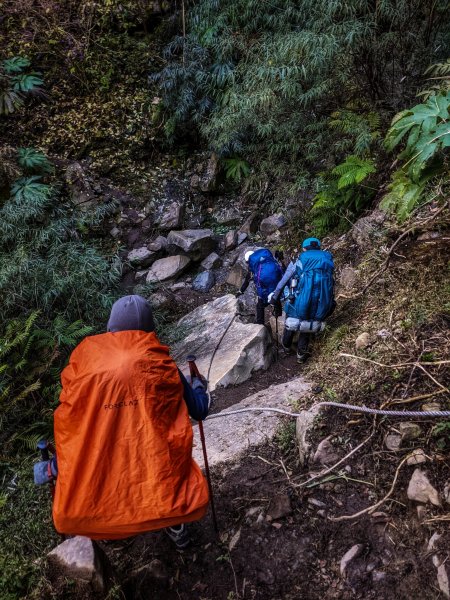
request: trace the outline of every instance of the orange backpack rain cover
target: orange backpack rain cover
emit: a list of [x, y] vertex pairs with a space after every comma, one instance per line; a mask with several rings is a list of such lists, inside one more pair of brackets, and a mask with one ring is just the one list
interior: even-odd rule
[[115, 539], [198, 519], [204, 515], [208, 501], [207, 484], [199, 468], [192, 458], [192, 428], [183, 396], [183, 388], [177, 368], [166, 346], [161, 345], [155, 334], [141, 331], [124, 331], [88, 337], [77, 346], [62, 374], [63, 389], [54, 419], [58, 472], [53, 510], [54, 527], [61, 533], [84, 535], [94, 539]]

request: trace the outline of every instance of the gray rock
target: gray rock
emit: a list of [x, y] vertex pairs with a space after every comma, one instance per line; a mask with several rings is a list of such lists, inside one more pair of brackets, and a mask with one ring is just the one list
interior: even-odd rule
[[120, 230], [119, 228], [115, 226], [109, 232], [112, 237], [117, 238], [120, 234]]
[[135, 277], [135, 281], [140, 281], [146, 277], [149, 269], [142, 269], [144, 270], [140, 270], [136, 271]]
[[370, 336], [368, 332], [364, 332], [357, 337], [355, 341], [355, 346], [356, 350], [359, 350], [364, 349], [370, 346], [371, 342]]
[[386, 213], [376, 209], [370, 214], [357, 220], [350, 231], [350, 234], [353, 239], [360, 248], [364, 249], [371, 246], [376, 239], [381, 237], [382, 225], [386, 218]]
[[[225, 418], [207, 419], [204, 423], [204, 429], [208, 447], [208, 460], [211, 466], [226, 463], [234, 463], [247, 453], [249, 448], [263, 444], [273, 439], [280, 427], [282, 416], [272, 413], [249, 412], [229, 416]], [[308, 394], [310, 387], [303, 377], [298, 377], [282, 384], [272, 385], [267, 388], [249, 396], [233, 406], [233, 411], [253, 406], [266, 407], [274, 407], [291, 411], [290, 398], [303, 398]], [[203, 461], [202, 447], [198, 431], [198, 427], [194, 427], [194, 439], [193, 458], [203, 467]], [[258, 517], [258, 525], [262, 522], [263, 518]], [[222, 412], [227, 412], [226, 408]]]
[[187, 254], [191, 259], [197, 261], [204, 258], [215, 248], [216, 244], [213, 233], [210, 229], [194, 229], [192, 230], [170, 231], [167, 239], [169, 248], [169, 251], [179, 252], [180, 250]]
[[344, 555], [341, 559], [340, 564], [340, 573], [344, 576], [349, 565], [351, 561], [352, 561], [356, 558], [361, 555], [361, 554], [364, 549], [364, 544], [356, 544], [350, 548]]
[[402, 436], [398, 433], [394, 431], [389, 431], [386, 435], [384, 439], [384, 444], [388, 450], [396, 452], [400, 450], [402, 440]]
[[301, 467], [304, 466], [308, 459], [311, 445], [307, 439], [308, 435], [314, 424], [315, 419], [319, 412], [319, 408], [313, 407], [308, 410], [302, 410], [296, 420], [296, 437]]
[[202, 261], [201, 266], [204, 270], [210, 270], [218, 268], [220, 268], [222, 264], [222, 260], [217, 253], [214, 252], [210, 254]]
[[219, 224], [224, 225], [234, 225], [242, 221], [242, 214], [238, 209], [233, 207], [228, 208], [224, 208], [220, 210], [213, 214], [214, 217]]
[[247, 233], [243, 232], [238, 232], [238, 245], [241, 245], [248, 237]]
[[262, 220], [260, 226], [260, 230], [263, 235], [268, 236], [274, 233], [280, 229], [286, 226], [287, 222], [285, 216], [281, 213], [277, 213], [266, 218]]
[[249, 235], [257, 232], [259, 224], [261, 221], [261, 216], [259, 211], [255, 211], [249, 216], [241, 227], [240, 231]]
[[398, 426], [402, 439], [402, 441], [410, 441], [419, 438], [422, 434], [422, 430], [420, 426], [416, 423], [410, 422], [401, 422]]
[[220, 344], [220, 349], [211, 366], [210, 375], [210, 389], [220, 386], [234, 385], [247, 380], [254, 371], [268, 368], [274, 358], [274, 351], [268, 330], [263, 325], [244, 324], [236, 316], [238, 302], [234, 295], [228, 294], [203, 305], [197, 308], [182, 318], [178, 323], [178, 327], [185, 327], [189, 332], [185, 339], [173, 347], [173, 355], [180, 365], [186, 365], [186, 355], [194, 353], [197, 357], [197, 364], [200, 371], [206, 375], [210, 366], [211, 356], [225, 331], [228, 327], [227, 331]]
[[204, 271], [196, 276], [192, 284], [192, 288], [196, 291], [200, 292], [205, 293], [209, 292], [212, 287], [214, 286], [215, 282], [215, 277], [212, 271]]
[[64, 577], [76, 580], [81, 580], [89, 583], [92, 587], [93, 591], [100, 593], [105, 591], [107, 586], [106, 573], [110, 567], [104, 554], [96, 544], [88, 538], [83, 536], [75, 536], [64, 541], [51, 551], [47, 555], [50, 567], [53, 563], [58, 570]]
[[225, 235], [223, 239], [223, 250], [226, 252], [233, 250], [237, 247], [238, 243], [238, 234], [237, 230], [229, 230]]
[[159, 229], [168, 231], [173, 229], [177, 229], [181, 227], [183, 222], [184, 212], [184, 205], [177, 202], [173, 202], [165, 208], [163, 213], [158, 223]]
[[442, 592], [446, 598], [450, 598], [450, 568], [447, 563], [444, 562], [438, 567], [437, 572], [437, 579], [439, 587]]
[[445, 484], [443, 490], [443, 497], [446, 503], [449, 504], [450, 504], [450, 479], [448, 479]]
[[145, 246], [140, 248], [134, 249], [129, 252], [127, 256], [127, 260], [135, 267], [144, 267], [149, 266], [157, 259], [157, 255], [146, 247]]
[[214, 153], [212, 153], [208, 161], [205, 172], [200, 181], [199, 187], [202, 192], [210, 192], [215, 190], [217, 186], [220, 169], [218, 156]]
[[313, 463], [317, 463], [323, 465], [331, 465], [339, 460], [339, 456], [330, 440], [331, 435], [320, 442], [314, 455], [313, 459]]
[[408, 486], [407, 495], [408, 499], [423, 503], [430, 503], [436, 506], [440, 506], [441, 504], [437, 490], [432, 486], [425, 473], [425, 472], [418, 468], [416, 468], [412, 476]]
[[159, 252], [161, 253], [165, 251], [168, 245], [167, 239], [163, 236], [158, 236], [158, 237], [147, 245], [147, 248], [153, 252]]
[[281, 494], [278, 494], [271, 498], [267, 512], [267, 514], [272, 520], [282, 518], [292, 513], [292, 509], [290, 497], [285, 493]]
[[427, 458], [425, 453], [423, 449], [419, 448], [414, 450], [413, 451], [407, 459], [406, 463], [408, 466], [422, 464], [427, 462]]
[[238, 263], [232, 267], [226, 281], [228, 284], [238, 288], [240, 288], [244, 280], [245, 276], [245, 269]]
[[425, 403], [421, 406], [421, 410], [427, 412], [427, 411], [438, 412], [442, 410], [441, 404], [438, 402], [427, 402], [429, 403]]
[[189, 266], [191, 261], [187, 256], [177, 255], [160, 259], [154, 262], [146, 277], [147, 283], [156, 283], [165, 281], [176, 278], [186, 271]]
[[357, 273], [355, 269], [351, 267], [344, 267], [340, 273], [339, 281], [341, 286], [342, 286], [348, 290], [353, 290], [356, 285], [358, 278]]
[[246, 291], [238, 299], [238, 310], [240, 315], [246, 316], [255, 315], [256, 309], [257, 297], [255, 285], [252, 281], [248, 287]]

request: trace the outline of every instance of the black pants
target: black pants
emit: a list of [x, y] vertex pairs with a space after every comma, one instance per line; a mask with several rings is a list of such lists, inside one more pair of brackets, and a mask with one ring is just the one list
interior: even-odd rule
[[[304, 354], [308, 352], [310, 337], [314, 334], [306, 333], [299, 333], [297, 345], [297, 352], [300, 354]], [[296, 332], [285, 329], [283, 335], [282, 343], [284, 347], [290, 348], [292, 344], [295, 333]]]
[[263, 299], [258, 297], [257, 303], [256, 306], [256, 324], [264, 325], [265, 321], [265, 308], [267, 307], [267, 303], [266, 303], [262, 300]]
[[[258, 297], [256, 308], [256, 324], [265, 325], [265, 309], [268, 305], [268, 303], [265, 303], [262, 299]], [[277, 317], [281, 316], [282, 312], [282, 306], [279, 300], [274, 307], [274, 315]]]

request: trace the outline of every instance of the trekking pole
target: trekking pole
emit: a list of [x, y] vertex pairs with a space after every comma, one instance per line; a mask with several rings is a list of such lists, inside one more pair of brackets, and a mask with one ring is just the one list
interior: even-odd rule
[[[213, 492], [208, 460], [207, 456], [205, 436], [203, 426], [202, 420], [198, 421], [200, 437], [202, 445], [203, 455], [206, 475], [210, 499], [211, 508], [213, 520], [214, 528], [217, 534], [218, 530], [219, 532], [215, 509]], [[195, 362], [196, 358], [195, 355], [189, 355], [187, 358], [188, 363], [192, 382], [193, 377], [197, 377], [201, 379], [201, 375]]]

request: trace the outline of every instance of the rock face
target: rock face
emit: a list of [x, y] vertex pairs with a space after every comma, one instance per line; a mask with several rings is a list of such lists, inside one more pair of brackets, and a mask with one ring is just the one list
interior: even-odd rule
[[232, 207], [228, 208], [225, 208], [218, 211], [214, 214], [214, 217], [219, 224], [224, 225], [234, 225], [241, 222], [242, 217], [240, 212], [237, 208]]
[[212, 355], [227, 327], [229, 327], [218, 348], [210, 372], [210, 389], [212, 390], [217, 386], [235, 385], [248, 379], [252, 372], [263, 369], [267, 369], [274, 357], [274, 351], [268, 330], [263, 325], [243, 324], [236, 315], [238, 302], [234, 295], [228, 294], [201, 306], [185, 316], [178, 323], [178, 327], [185, 327], [188, 331], [187, 337], [173, 347], [173, 354], [181, 369], [187, 371], [186, 356], [193, 353], [197, 356], [197, 365], [201, 373], [206, 377], [208, 372]]
[[227, 279], [227, 283], [232, 286], [240, 288], [244, 280], [245, 274], [244, 268], [238, 263], [231, 268]]
[[287, 221], [282, 213], [278, 213], [263, 219], [260, 225], [260, 230], [262, 234], [266, 236], [270, 235], [274, 233], [283, 227], [287, 225]]
[[172, 256], [155, 261], [147, 275], [146, 282], [149, 283], [156, 283], [169, 280], [180, 276], [188, 267], [191, 261], [188, 257], [180, 255]]
[[196, 261], [205, 258], [215, 247], [216, 243], [214, 239], [213, 232], [209, 229], [190, 229], [192, 230], [170, 231], [168, 238], [169, 251], [177, 252], [181, 251], [188, 255], [191, 259]]
[[202, 261], [201, 266], [204, 270], [210, 270], [215, 269], [221, 267], [222, 263], [222, 260], [217, 253], [214, 252], [210, 254]]
[[192, 288], [196, 291], [205, 293], [209, 292], [212, 287], [213, 287], [215, 283], [215, 279], [214, 274], [210, 271], [205, 271], [196, 276], [192, 284]]
[[425, 472], [418, 468], [416, 468], [412, 476], [408, 487], [407, 494], [408, 498], [418, 502], [425, 503], [429, 502], [436, 506], [440, 506], [440, 501], [438, 492], [431, 484], [426, 475]]
[[[224, 462], [236, 460], [253, 445], [257, 445], [273, 438], [279, 428], [281, 416], [274, 413], [265, 413], [249, 412], [217, 418], [207, 418], [204, 422], [204, 428], [208, 449], [208, 459], [211, 466]], [[290, 401], [304, 397], [311, 388], [302, 376], [288, 382], [272, 386], [252, 395], [232, 406], [229, 410], [238, 410], [249, 406], [266, 407], [270, 406], [293, 411]], [[195, 443], [193, 454], [196, 461], [203, 467], [203, 456], [198, 427], [194, 427], [194, 437]], [[227, 412], [226, 408], [221, 413]]]
[[53, 564], [57, 567], [62, 576], [72, 579], [88, 582], [91, 586], [94, 592], [101, 593], [105, 591], [107, 586], [106, 573], [108, 567], [106, 556], [93, 541], [86, 537], [82, 536], [76, 536], [62, 542], [47, 555], [50, 566]]

